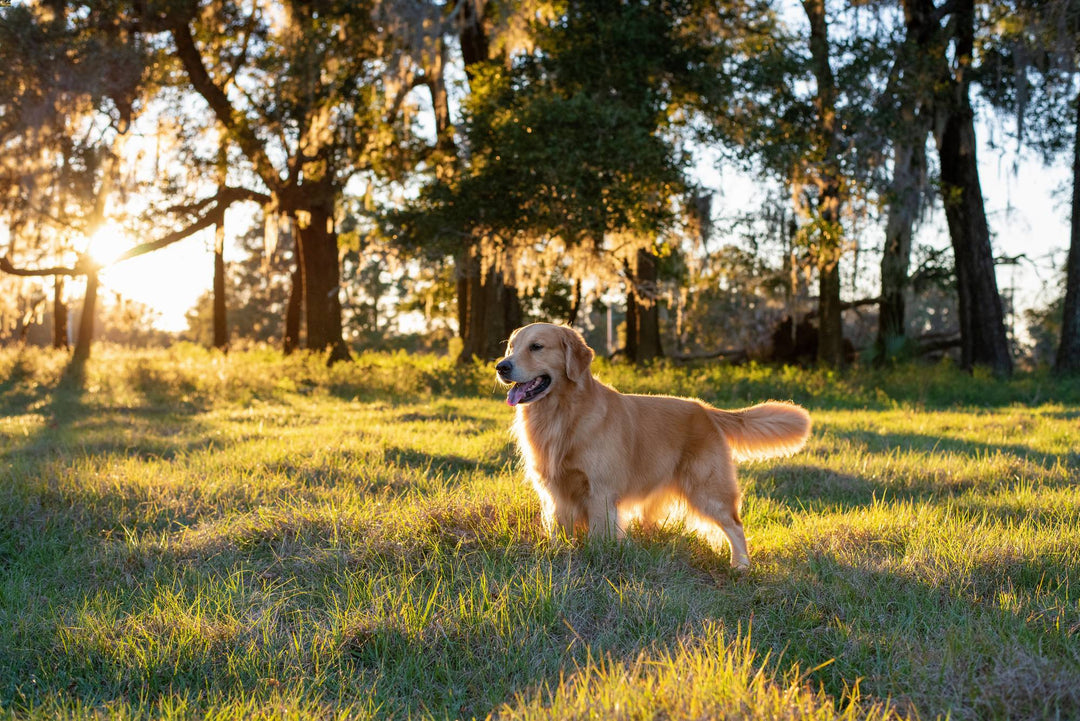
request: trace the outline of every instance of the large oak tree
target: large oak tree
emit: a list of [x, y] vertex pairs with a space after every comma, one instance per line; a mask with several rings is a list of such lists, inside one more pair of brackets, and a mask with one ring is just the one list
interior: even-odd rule
[[[400, 157], [404, 141], [394, 120], [409, 88], [395, 83], [398, 54], [393, 38], [382, 31], [374, 3], [331, 0], [241, 3], [224, 0], [201, 2], [146, 2], [141, 4], [145, 30], [167, 32], [185, 75], [185, 84], [199, 96], [222, 129], [229, 144], [239, 150], [248, 187], [268, 193], [272, 201], [267, 212], [286, 217], [296, 230], [307, 347], [316, 350], [330, 349], [330, 362], [350, 357], [343, 335], [339, 294], [340, 272], [338, 240], [339, 205], [347, 182], [358, 173], [384, 171]], [[286, 333], [286, 342], [296, 343], [294, 330]]]

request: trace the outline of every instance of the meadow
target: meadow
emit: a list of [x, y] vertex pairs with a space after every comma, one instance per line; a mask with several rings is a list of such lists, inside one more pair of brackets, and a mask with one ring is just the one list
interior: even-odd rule
[[941, 365], [837, 373], [754, 366], [660, 364], [643, 370], [599, 362], [593, 370], [621, 390], [698, 396], [721, 407], [738, 407], [770, 398], [795, 400], [811, 410], [816, 426], [807, 450], [788, 459], [743, 464], [744, 518], [754, 566], [745, 575], [729, 572], [726, 557], [679, 528], [632, 532], [624, 543], [551, 542], [540, 530], [538, 501], [522, 477], [508, 431], [511, 414], [488, 366], [458, 367], [444, 357], [370, 353], [328, 369], [317, 356], [282, 358], [270, 349], [217, 354], [184, 345], [153, 351], [101, 347], [79, 375], [67, 371], [68, 356], [45, 350], [0, 348], [0, 718], [541, 718], [1008, 719], [1080, 717], [1080, 383], [1031, 372], [1007, 382]]

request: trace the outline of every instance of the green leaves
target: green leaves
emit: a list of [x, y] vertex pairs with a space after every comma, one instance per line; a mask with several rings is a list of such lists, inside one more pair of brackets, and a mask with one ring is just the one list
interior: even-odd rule
[[427, 185], [417, 206], [442, 219], [441, 225], [474, 234], [537, 240], [556, 237], [569, 246], [589, 241], [599, 245], [607, 234], [619, 232], [650, 239], [670, 228], [674, 220], [673, 199], [685, 189], [686, 159], [674, 130], [683, 98], [698, 94], [705, 68], [700, 52], [678, 34], [679, 12], [689, 13], [689, 3], [656, 4], [605, 2], [563, 2], [552, 20], [531, 25], [532, 51], [509, 58], [505, 64], [492, 62], [474, 71], [462, 127], [469, 155], [465, 170], [452, 180]]

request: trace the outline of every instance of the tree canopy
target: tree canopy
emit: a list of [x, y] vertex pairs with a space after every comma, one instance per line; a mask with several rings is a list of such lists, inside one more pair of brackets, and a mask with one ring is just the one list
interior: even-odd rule
[[[871, 348], [878, 359], [914, 344], [906, 341], [918, 287], [930, 274], [912, 266], [917, 226], [937, 187], [954, 258], [942, 292], [954, 294], [961, 363], [1008, 373], [1013, 365], [976, 158], [980, 118], [1015, 117], [1015, 137], [1053, 161], [1075, 146], [1076, 13], [1070, 2], [993, 4], [925, 0], [849, 5], [806, 0], [797, 8], [775, 0], [564, 0], [344, 1], [116, 0], [91, 5], [52, 0], [0, 8], [0, 58], [11, 71], [0, 77], [0, 215], [3, 219], [4, 324], [9, 333], [42, 312], [46, 278], [53, 277], [54, 317], [71, 295], [62, 279], [97, 276], [86, 239], [112, 221], [139, 235], [119, 262], [217, 227], [219, 277], [227, 207], [246, 202], [260, 205], [262, 245], [244, 242], [241, 287], [218, 277], [214, 315], [270, 269], [279, 235], [296, 242], [276, 270], [284, 347], [329, 350], [331, 361], [349, 357], [349, 342], [379, 329], [379, 296], [404, 308], [435, 307], [408, 297], [415, 287], [456, 284], [456, 329], [464, 341], [462, 357], [495, 355], [511, 327], [533, 315], [557, 311], [597, 329], [601, 320], [579, 313], [606, 307], [606, 341], [638, 359], [661, 353], [660, 315], [683, 349], [704, 298], [720, 299], [709, 282], [775, 289], [754, 308], [771, 308], [773, 347], [798, 347], [797, 326], [819, 363], [848, 363], [852, 344]], [[714, 242], [740, 242], [699, 182], [705, 157], [736, 166], [771, 188], [758, 209], [727, 210], [756, 228], [741, 247], [761, 260], [737, 263], [750, 278], [713, 267]], [[878, 303], [877, 342], [853, 341], [849, 308]], [[880, 258], [879, 291], [858, 278], [868, 253]]]

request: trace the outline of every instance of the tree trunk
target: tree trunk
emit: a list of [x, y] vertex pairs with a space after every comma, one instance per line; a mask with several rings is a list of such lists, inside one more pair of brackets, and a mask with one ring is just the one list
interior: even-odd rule
[[505, 342], [522, 321], [522, 310], [520, 300], [515, 287], [506, 283], [502, 273], [493, 267], [481, 272], [481, 261], [475, 249], [464, 260], [463, 266], [459, 263], [459, 271], [462, 275], [459, 279], [459, 321], [464, 316], [465, 322], [462, 351], [458, 358], [458, 362], [471, 362], [474, 358], [483, 361], [496, 360], [504, 354]]
[[817, 359], [820, 364], [839, 368], [843, 363], [843, 331], [840, 292], [840, 258], [842, 251], [840, 215], [842, 196], [842, 175], [839, 164], [840, 140], [836, 124], [836, 105], [837, 91], [835, 79], [829, 60], [830, 50], [824, 0], [803, 0], [803, 7], [810, 25], [809, 46], [816, 83], [815, 105], [817, 113], [817, 132], [825, 153], [814, 171], [819, 194], [817, 201], [820, 226], [816, 235], [819, 246], [818, 270], [819, 274], [819, 339]]
[[[463, 0], [461, 9], [459, 39], [463, 62], [467, 78], [471, 85], [474, 78], [475, 66], [488, 60], [490, 56], [490, 47], [482, 15], [478, 11], [476, 0]], [[485, 11], [488, 3], [483, 3]]]
[[637, 328], [638, 349], [637, 363], [663, 357], [663, 351], [660, 337], [659, 322], [658, 258], [655, 254], [640, 248], [637, 254], [637, 291], [643, 296], [636, 305], [637, 309]]
[[566, 325], [571, 326], [575, 323], [580, 312], [582, 304], [582, 282], [579, 278], [574, 284], [571, 307], [567, 315]]
[[213, 347], [222, 350], [227, 350], [229, 342], [227, 323], [227, 311], [225, 281], [225, 267], [223, 255], [224, 237], [224, 222], [219, 222], [216, 227], [215, 232], [214, 266], [213, 287]]
[[54, 278], [53, 319], [53, 348], [66, 350], [69, 346], [67, 329], [68, 319], [68, 309], [63, 300], [64, 276], [57, 274]]
[[[890, 192], [889, 207], [881, 266], [881, 301], [879, 305], [879, 320], [875, 355], [878, 361], [884, 361], [898, 349], [906, 335], [905, 293], [907, 289], [914, 224], [919, 209], [926, 176], [926, 137], [928, 130], [909, 107], [901, 110], [905, 128], [911, 128], [910, 137], [902, 137], [894, 140], [894, 169]], [[902, 135], [907, 135], [907, 130], [901, 130]]]
[[455, 263], [456, 295], [457, 305], [458, 337], [464, 340], [468, 337], [470, 288], [469, 267], [470, 260], [468, 250], [456, 254]]
[[294, 266], [290, 275], [290, 289], [286, 309], [284, 325], [283, 342], [282, 350], [285, 355], [289, 355], [300, 347], [300, 331], [302, 311], [303, 285], [303, 278], [302, 265], [297, 251], [294, 255]]
[[627, 297], [626, 328], [626, 357], [636, 364], [663, 356], [659, 327], [657, 255], [644, 249], [639, 249], [636, 258], [636, 266], [632, 273], [628, 264], [624, 264], [630, 282]]
[[878, 331], [875, 343], [875, 358], [881, 363], [903, 346], [906, 335], [905, 293], [909, 284], [910, 257], [914, 225], [921, 206], [927, 173], [926, 143], [933, 119], [933, 88], [938, 84], [929, 79], [941, 74], [940, 82], [946, 82], [948, 68], [943, 65], [944, 49], [935, 49], [935, 9], [932, 0], [904, 0], [905, 38], [897, 64], [900, 71], [890, 79], [894, 94], [901, 99], [898, 111], [899, 124], [893, 132], [894, 166], [889, 196], [889, 209], [881, 267], [881, 296]]
[[96, 312], [96, 304], [98, 292], [98, 273], [97, 269], [90, 269], [86, 276], [86, 290], [72, 362], [76, 367], [84, 364], [90, 355], [90, 347], [92, 342]]
[[942, 193], [955, 259], [961, 337], [962, 365], [969, 370], [974, 365], [987, 365], [1000, 375], [1009, 375], [1013, 369], [1004, 322], [1004, 311], [997, 284], [988, 228], [975, 157], [974, 129], [971, 117], [950, 113], [940, 143]]
[[974, 14], [973, 0], [962, 0], [954, 17], [957, 27], [956, 56], [959, 60], [958, 76], [950, 75], [947, 91], [950, 95], [942, 99], [939, 109], [944, 120], [943, 130], [937, 139], [941, 171], [941, 190], [955, 258], [960, 320], [962, 363], [967, 370], [976, 365], [988, 365], [997, 375], [1006, 376], [1012, 373], [1012, 362], [1004, 320], [1003, 306], [998, 290], [989, 233], [977, 164], [973, 109], [970, 102], [967, 73], [973, 48]]
[[827, 260], [825, 265], [819, 268], [819, 325], [817, 359], [819, 363], [832, 368], [840, 368], [844, 363], [843, 340], [842, 307], [840, 296], [841, 283], [838, 253], [833, 255], [831, 262]]
[[491, 267], [484, 276], [482, 290], [483, 302], [485, 306], [484, 319], [484, 328], [478, 356], [481, 360], [488, 361], [498, 359], [504, 355], [505, 343], [513, 329], [507, 329], [507, 317], [513, 312], [506, 306], [509, 299], [507, 291], [511, 290], [504, 284], [501, 274]]
[[457, 160], [457, 149], [451, 121], [448, 92], [445, 78], [446, 50], [444, 42], [440, 39], [429, 66], [425, 70], [430, 79], [428, 84], [431, 97], [436, 129], [436, 178], [443, 179], [453, 171]]
[[458, 267], [463, 279], [459, 284], [459, 290], [463, 291], [463, 297], [459, 295], [459, 317], [464, 317], [463, 344], [461, 352], [458, 358], [458, 363], [467, 363], [483, 355], [486, 342], [484, 335], [487, 326], [485, 317], [487, 308], [484, 295], [481, 273], [481, 261], [475, 246], [463, 253], [463, 264]]
[[495, 301], [496, 307], [501, 308], [501, 326], [494, 329], [494, 335], [489, 338], [489, 358], [496, 359], [504, 355], [507, 341], [514, 330], [521, 326], [523, 321], [523, 310], [519, 294], [515, 285], [508, 284], [500, 272], [495, 274], [497, 295]]
[[336, 232], [331, 228], [333, 201], [315, 202], [308, 205], [306, 222], [296, 221], [296, 234], [300, 257], [303, 267], [303, 279], [306, 327], [306, 347], [311, 350], [320, 351], [330, 349], [329, 363], [351, 359], [351, 355], [343, 340], [339, 294], [340, 272]]
[[1059, 373], [1080, 373], [1080, 93], [1078, 93], [1076, 103], [1076, 136], [1074, 142], [1072, 211], [1070, 241], [1066, 267], [1066, 282], [1061, 337], [1055, 363], [1055, 371]]
[[[471, 240], [458, 255], [458, 304], [459, 332], [463, 340], [463, 349], [457, 361], [469, 363], [472, 359], [493, 360], [502, 357], [509, 334], [522, 323], [522, 311], [519, 297], [515, 287], [507, 284], [503, 274], [493, 269], [482, 272], [478, 246]], [[474, 80], [477, 66], [490, 61], [490, 45], [483, 15], [488, 5], [474, 0], [462, 0], [460, 12], [459, 40], [465, 72], [470, 85]], [[445, 104], [445, 95], [433, 86], [433, 100], [437, 129], [441, 128], [439, 143], [441, 147], [457, 150], [448, 131], [448, 110]]]

